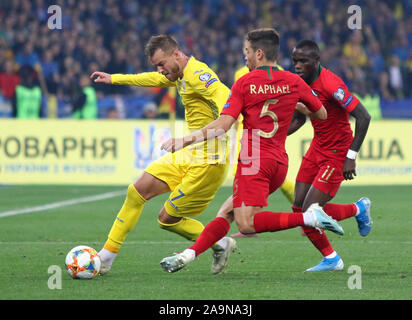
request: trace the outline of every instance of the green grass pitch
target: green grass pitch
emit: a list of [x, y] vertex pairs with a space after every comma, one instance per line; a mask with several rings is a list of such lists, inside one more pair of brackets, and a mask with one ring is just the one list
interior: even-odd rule
[[[340, 237], [328, 232], [329, 240], [345, 262], [344, 271], [315, 273], [303, 272], [321, 260], [321, 256], [306, 238], [302, 237], [298, 229], [262, 234], [255, 238], [245, 238], [237, 240], [241, 253], [232, 255], [225, 274], [215, 275], [210, 274], [211, 252], [206, 252], [184, 269], [176, 273], [169, 274], [162, 271], [158, 262], [163, 258], [188, 247], [190, 242], [172, 233], [160, 229], [157, 224], [157, 215], [167, 197], [163, 195], [147, 202], [139, 222], [127, 238], [109, 274], [90, 280], [72, 280], [64, 269], [65, 256], [72, 247], [82, 244], [89, 245], [98, 250], [102, 247], [116, 214], [123, 202], [124, 196], [48, 210], [5, 217], [0, 218], [0, 300], [75, 300], [79, 299], [118, 300], [271, 300], [331, 299], [358, 300], [370, 299], [403, 300], [412, 298], [412, 230], [411, 207], [412, 186], [370, 186], [366, 187], [342, 187], [334, 201], [338, 203], [354, 202], [364, 195], [372, 199], [372, 215], [374, 226], [369, 236], [362, 238], [358, 233], [356, 222], [353, 218], [341, 222], [346, 234]], [[2, 212], [125, 189], [120, 187], [62, 186], [1, 186], [0, 191], [0, 216]], [[210, 205], [199, 218], [204, 224], [213, 219], [219, 207], [232, 191], [226, 187], [220, 190]], [[268, 209], [275, 211], [290, 211], [290, 205], [279, 191], [270, 197]], [[61, 289], [49, 289], [49, 278], [57, 274], [47, 272], [53, 264], [61, 268]], [[351, 266], [360, 266], [361, 288], [350, 289], [352, 273], [347, 273]], [[237, 227], [233, 223], [230, 233], [237, 232]]]

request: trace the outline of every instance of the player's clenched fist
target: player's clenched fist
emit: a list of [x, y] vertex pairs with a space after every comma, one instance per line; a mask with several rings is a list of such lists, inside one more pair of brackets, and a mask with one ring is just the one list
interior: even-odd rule
[[183, 138], [172, 138], [163, 143], [161, 147], [161, 150], [164, 150], [168, 152], [174, 152], [183, 148], [184, 146], [184, 142]]
[[111, 75], [107, 73], [98, 71], [94, 72], [93, 72], [90, 77], [92, 79], [94, 79], [94, 82], [99, 83], [110, 84], [112, 83], [111, 79]]

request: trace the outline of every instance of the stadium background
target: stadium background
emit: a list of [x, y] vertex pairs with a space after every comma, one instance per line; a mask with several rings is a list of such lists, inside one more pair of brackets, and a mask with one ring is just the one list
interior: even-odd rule
[[[358, 161], [358, 178], [352, 184], [412, 183], [412, 157], [408, 139], [411, 135], [412, 101], [412, 7], [411, 1], [359, 1], [361, 11], [360, 30], [351, 30], [348, 26], [348, 7], [356, 2], [315, 0], [307, 1], [219, 1], [215, 0], [193, 1], [157, 1], [149, 6], [143, 1], [79, 1], [73, 0], [47, 1], [43, 0], [31, 1], [20, 0], [0, 2], [0, 159], [1, 184], [26, 183], [127, 184], [134, 180], [148, 164], [160, 155], [160, 143], [177, 132], [182, 132], [184, 112], [175, 89], [144, 88], [95, 84], [87, 79], [90, 74], [97, 70], [113, 73], [135, 73], [154, 70], [143, 53], [143, 46], [152, 34], [169, 33], [178, 39], [183, 51], [210, 65], [228, 86], [232, 85], [235, 71], [243, 65], [242, 47], [243, 37], [247, 30], [257, 27], [275, 26], [281, 35], [281, 51], [278, 63], [287, 70], [293, 71], [290, 54], [297, 41], [306, 38], [315, 40], [321, 46], [321, 63], [342, 77], [352, 92], [356, 94], [371, 113], [373, 120]], [[13, 118], [25, 118], [16, 114], [16, 86], [23, 83], [32, 78], [41, 91], [40, 112], [34, 116], [35, 120], [21, 120], [17, 123]], [[294, 178], [302, 155], [312, 135], [311, 125], [307, 124], [304, 128], [289, 138], [287, 144], [290, 160], [289, 178]], [[85, 88], [91, 92], [93, 113], [79, 115]], [[56, 4], [61, 10], [61, 27], [53, 30], [49, 22], [55, 12], [47, 9]], [[108, 152], [101, 143], [111, 143], [112, 152]], [[230, 185], [232, 177], [230, 173], [225, 185]]]
[[[260, 299], [264, 300], [305, 299], [393, 299], [410, 300], [412, 292], [410, 218], [412, 175], [411, 121], [412, 19], [410, 1], [246, 1], [195, 0], [191, 1], [146, 1], [0, 0], [0, 247], [0, 299], [71, 299], [75, 300], [130, 299], [155, 300], [192, 299]], [[372, 199], [374, 227], [367, 239], [360, 238], [354, 220], [344, 221], [345, 237], [328, 234], [334, 246], [345, 259], [345, 271], [337, 273], [308, 274], [302, 271], [319, 261], [319, 254], [297, 230], [262, 235], [256, 240], [238, 239], [243, 254], [233, 256], [226, 273], [217, 277], [210, 274], [210, 255], [206, 254], [186, 269], [172, 275], [161, 272], [159, 259], [185, 247], [189, 243], [158, 229], [155, 218], [168, 195], [149, 201], [135, 231], [130, 233], [112, 273], [89, 282], [71, 280], [64, 270], [64, 255], [75, 245], [87, 244], [100, 249], [124, 198], [125, 186], [136, 178], [147, 164], [160, 155], [159, 144], [172, 134], [179, 135], [184, 131], [183, 110], [174, 91], [90, 84], [96, 93], [97, 113], [87, 119], [74, 119], [73, 111], [79, 103], [83, 81], [94, 70], [130, 73], [154, 70], [143, 55], [143, 45], [153, 33], [169, 32], [178, 39], [184, 51], [208, 63], [228, 86], [232, 85], [234, 72], [243, 62], [241, 51], [243, 35], [249, 28], [274, 25], [282, 36], [280, 65], [291, 71], [290, 50], [302, 37], [316, 40], [322, 48], [322, 64], [340, 75], [373, 114], [373, 120], [358, 159], [358, 175], [355, 180], [344, 184], [335, 200], [339, 203], [350, 203], [364, 194]], [[41, 116], [36, 119], [14, 119], [12, 104], [16, 83], [27, 80], [27, 76], [20, 77], [23, 65], [30, 65], [36, 72], [30, 73], [42, 92]], [[292, 178], [312, 134], [311, 126], [308, 122], [300, 131], [288, 138], [287, 146], [290, 157]], [[208, 224], [231, 191], [231, 187], [222, 187], [209, 207], [198, 219]], [[352, 3], [362, 8], [362, 30], [354, 31], [347, 28], [348, 8]], [[62, 11], [62, 29], [49, 30], [47, 7], [58, 4]], [[354, 265], [362, 268], [362, 290], [348, 289], [349, 268]], [[62, 268], [62, 291], [49, 288], [51, 265]], [[280, 192], [269, 198], [269, 207], [290, 212], [290, 205]], [[339, 312], [353, 312], [354, 308], [340, 308]], [[230, 232], [238, 232], [234, 224]], [[330, 306], [321, 304], [322, 311]]]

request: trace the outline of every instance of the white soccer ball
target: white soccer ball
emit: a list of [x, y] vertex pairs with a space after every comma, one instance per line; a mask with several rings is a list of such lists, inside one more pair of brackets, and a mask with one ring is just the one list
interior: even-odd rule
[[100, 272], [101, 262], [100, 258], [97, 252], [94, 248], [83, 245], [73, 247], [67, 255], [65, 261], [66, 270], [72, 278], [79, 279], [92, 279]]

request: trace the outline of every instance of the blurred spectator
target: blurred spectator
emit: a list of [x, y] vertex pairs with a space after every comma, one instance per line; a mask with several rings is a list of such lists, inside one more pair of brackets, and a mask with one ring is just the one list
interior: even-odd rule
[[40, 62], [39, 58], [37, 54], [34, 50], [33, 42], [29, 42], [24, 45], [23, 50], [19, 51], [16, 56], [16, 61], [19, 66], [28, 65], [34, 68], [36, 68], [39, 66]]
[[93, 87], [90, 86], [90, 77], [86, 74], [82, 74], [79, 81], [79, 86], [75, 81], [72, 85], [72, 92], [71, 101], [73, 109], [72, 110], [72, 118], [77, 119], [96, 119], [98, 114], [97, 99], [96, 93]]
[[43, 55], [43, 57], [41, 63], [41, 67], [43, 75], [44, 76], [48, 92], [53, 94], [57, 93], [57, 88], [59, 81], [59, 68], [57, 63], [54, 59], [53, 52], [50, 50], [46, 50]]
[[385, 62], [383, 57], [381, 53], [380, 45], [377, 41], [373, 41], [369, 43], [369, 44], [366, 51], [368, 59], [367, 60], [367, 65], [373, 73], [378, 74], [384, 70], [385, 66]]
[[388, 73], [384, 71], [379, 76], [379, 90], [381, 94], [382, 97], [387, 100], [391, 101], [395, 99], [394, 95], [392, 95], [391, 91], [389, 88], [389, 78]]
[[150, 103], [145, 104], [143, 110], [143, 118], [146, 119], [153, 119], [157, 117], [158, 113], [157, 107], [155, 103], [152, 102], [148, 102]]
[[343, 49], [343, 54], [350, 60], [352, 65], [357, 66], [363, 67], [366, 66], [367, 61], [367, 57], [362, 45], [363, 43], [363, 37], [361, 31], [357, 30], [353, 32], [348, 41], [344, 44]]
[[42, 117], [42, 93], [40, 87], [37, 83], [36, 78], [36, 72], [31, 65], [23, 65], [19, 71], [20, 82], [17, 86], [14, 95], [12, 99], [12, 116], [21, 119], [36, 119]]
[[110, 107], [112, 108], [108, 108], [106, 114], [106, 119], [119, 119], [119, 115], [117, 109], [114, 107]]
[[405, 63], [405, 82], [407, 85], [405, 88], [405, 95], [409, 97], [412, 97], [412, 85], [410, 85], [412, 82], [412, 49], [410, 49], [408, 58]]
[[19, 83], [19, 76], [14, 71], [14, 64], [13, 60], [9, 59], [4, 64], [4, 69], [0, 74], [0, 94], [4, 96], [6, 99], [11, 100], [15, 93], [15, 89], [16, 87]]
[[392, 55], [389, 60], [389, 64], [387, 72], [388, 72], [388, 90], [390, 91], [391, 95], [398, 99], [402, 99], [404, 95], [403, 90], [404, 86], [403, 79], [401, 64], [399, 57], [396, 55]]

